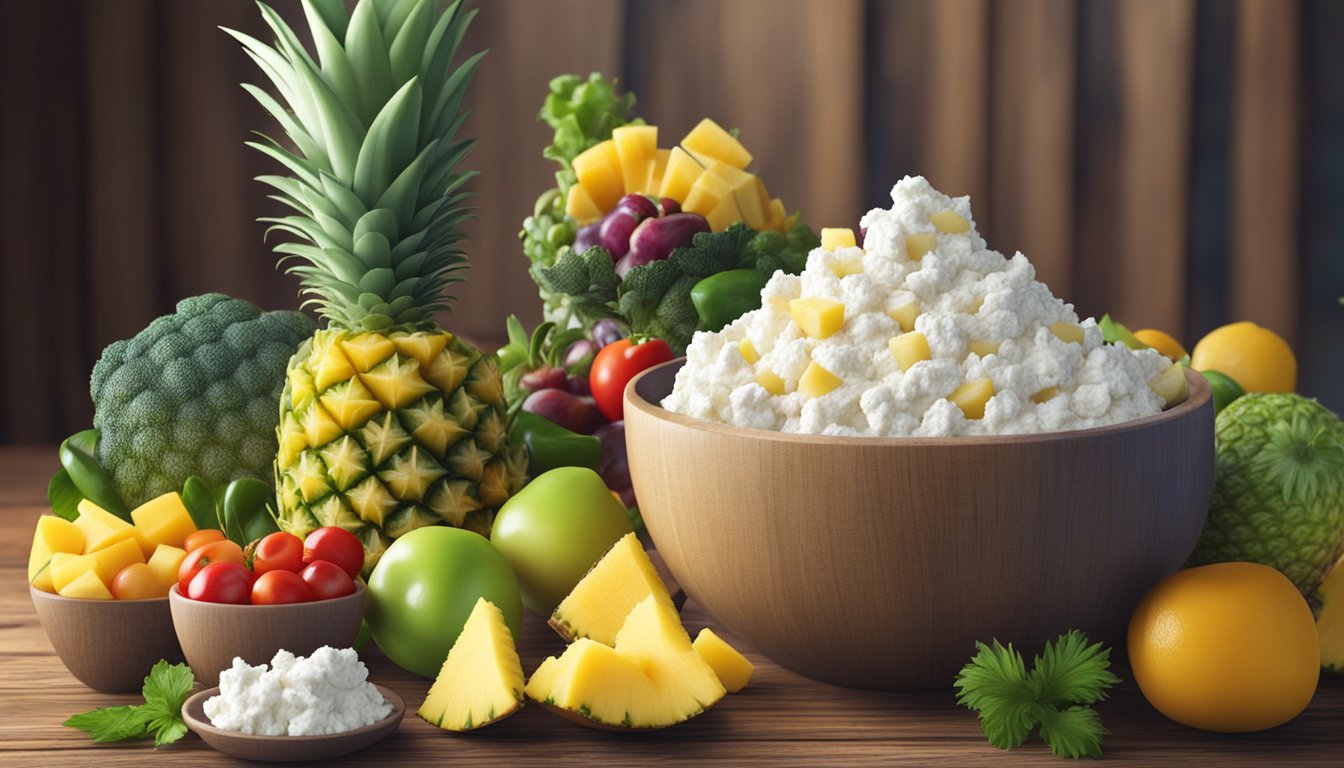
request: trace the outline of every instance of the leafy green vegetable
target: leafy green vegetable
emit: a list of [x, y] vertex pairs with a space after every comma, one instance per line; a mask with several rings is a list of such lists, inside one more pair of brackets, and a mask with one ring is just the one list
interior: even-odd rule
[[182, 705], [191, 694], [193, 683], [193, 672], [184, 664], [170, 664], [164, 660], [159, 660], [145, 679], [142, 691], [145, 703], [137, 706], [118, 706], [101, 708], [75, 715], [66, 720], [64, 725], [84, 731], [96, 742], [111, 742], [154, 737], [156, 748], [175, 742], [185, 735], [187, 728], [181, 716]]
[[548, 93], [537, 119], [548, 124], [555, 132], [552, 143], [543, 150], [543, 156], [558, 163], [562, 168], [556, 175], [558, 188], [563, 195], [576, 180], [571, 164], [575, 156], [609, 137], [613, 129], [628, 124], [642, 124], [642, 120], [630, 118], [635, 102], [635, 96], [629, 93], [617, 96], [615, 79], [608, 81], [595, 71], [585, 80], [574, 74], [562, 75], [550, 80]]
[[1032, 670], [1028, 674], [1021, 655], [1009, 644], [1006, 648], [995, 639], [991, 645], [977, 642], [977, 654], [957, 675], [954, 685], [959, 690], [957, 702], [977, 712], [987, 739], [994, 747], [1007, 750], [1022, 744], [1037, 725], [1042, 738], [1056, 756], [1074, 758], [1085, 756], [1100, 757], [1102, 736], [1106, 733], [1097, 714], [1088, 705], [1104, 700], [1108, 688], [1120, 680], [1109, 671], [1109, 651], [1099, 643], [1091, 644], [1083, 633], [1073, 630], [1046, 646], [1043, 653], [1034, 657]]
[[[530, 393], [521, 386], [521, 378], [529, 372], [546, 367], [562, 367], [562, 358], [571, 345], [584, 338], [584, 331], [580, 328], [559, 329], [554, 322], [543, 322], [529, 335], [517, 315], [510, 315], [506, 322], [509, 342], [498, 351], [506, 401], [510, 415], [517, 413], [523, 402]], [[567, 373], [586, 373], [586, 363], [583, 370], [567, 369]]]

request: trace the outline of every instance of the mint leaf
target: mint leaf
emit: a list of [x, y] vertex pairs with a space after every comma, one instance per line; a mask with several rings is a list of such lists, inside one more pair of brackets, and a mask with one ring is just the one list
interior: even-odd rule
[[1075, 706], [1060, 710], [1050, 707], [1042, 707], [1040, 711], [1040, 735], [1056, 756], [1067, 758], [1091, 757], [1098, 758], [1102, 757], [1101, 746], [1102, 736], [1107, 732], [1101, 725], [1099, 716], [1090, 707]]
[[76, 728], [88, 734], [94, 742], [102, 743], [145, 738], [149, 735], [148, 722], [138, 706], [113, 706], [94, 710], [75, 715], [67, 719], [63, 724], [68, 727]]
[[72, 716], [63, 724], [86, 732], [96, 742], [111, 742], [155, 737], [155, 748], [177, 741], [185, 735], [187, 728], [181, 716], [181, 708], [191, 693], [194, 683], [193, 675], [189, 667], [183, 664], [170, 664], [164, 660], [159, 660], [145, 679], [142, 693], [146, 702], [138, 706], [121, 706], [101, 708]]
[[1043, 653], [1034, 659], [1030, 682], [1037, 700], [1055, 704], [1068, 703], [1090, 704], [1106, 699], [1106, 689], [1120, 681], [1109, 669], [1109, 651], [1099, 643], [1090, 644], [1081, 632], [1074, 630], [1045, 646]]

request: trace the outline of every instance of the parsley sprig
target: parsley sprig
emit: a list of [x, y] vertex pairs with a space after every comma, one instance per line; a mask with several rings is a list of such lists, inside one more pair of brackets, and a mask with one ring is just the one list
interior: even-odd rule
[[145, 703], [141, 705], [104, 707], [72, 716], [63, 724], [85, 732], [96, 742], [112, 742], [153, 737], [156, 748], [175, 742], [186, 734], [187, 728], [181, 716], [182, 705], [190, 695], [193, 687], [193, 672], [184, 664], [172, 664], [160, 659], [145, 679], [142, 691]]
[[977, 643], [977, 654], [957, 675], [954, 685], [958, 690], [958, 703], [977, 711], [987, 740], [995, 747], [1006, 750], [1021, 745], [1038, 725], [1041, 737], [1057, 757], [1100, 757], [1102, 736], [1106, 733], [1096, 712], [1088, 706], [1106, 698], [1108, 688], [1120, 680], [1108, 670], [1110, 651], [1099, 643], [1091, 644], [1083, 633], [1074, 629], [1046, 646], [1043, 653], [1035, 657], [1029, 674], [1022, 657], [1011, 645]]

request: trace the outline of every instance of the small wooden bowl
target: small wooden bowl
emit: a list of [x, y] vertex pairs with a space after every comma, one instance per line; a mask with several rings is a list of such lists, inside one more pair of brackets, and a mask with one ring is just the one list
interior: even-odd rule
[[206, 700], [220, 692], [217, 686], [195, 693], [183, 704], [182, 713], [186, 726], [210, 746], [220, 752], [240, 759], [271, 762], [293, 762], [332, 759], [361, 750], [379, 741], [397, 729], [405, 713], [405, 704], [401, 697], [389, 688], [374, 685], [393, 708], [392, 712], [382, 720], [364, 727], [342, 733], [318, 736], [258, 736], [215, 728], [210, 722], [203, 709]]
[[138, 692], [154, 664], [162, 658], [174, 663], [182, 661], [183, 654], [174, 631], [168, 598], [129, 600], [105, 600], [69, 598], [40, 590], [30, 585], [30, 595], [40, 621], [58, 655], [72, 675], [85, 685], [95, 690], [112, 693]]
[[185, 657], [197, 680], [207, 687], [218, 686], [219, 673], [231, 667], [234, 657], [240, 657], [250, 665], [269, 663], [276, 652], [282, 649], [304, 656], [325, 645], [340, 649], [351, 647], [358, 634], [365, 604], [365, 587], [357, 582], [355, 593], [343, 597], [312, 602], [277, 605], [236, 605], [195, 601], [182, 596], [176, 586], [171, 588], [169, 595], [173, 623]]
[[873, 689], [946, 688], [974, 652], [976, 641], [1002, 640], [1030, 653], [1074, 627], [1110, 644], [1121, 643], [1131, 612], [1148, 589], [1181, 566], [1194, 547], [1205, 520], [1213, 478], [1213, 410], [1209, 386], [1200, 375], [1187, 371], [1191, 394], [1186, 402], [1158, 415], [1104, 428], [1034, 435], [945, 438], [850, 438], [784, 434], [716, 424], [671, 413], [659, 407], [684, 359], [643, 372], [624, 391], [630, 473], [649, 534], [684, 590], [735, 634], [782, 665], [824, 682]]

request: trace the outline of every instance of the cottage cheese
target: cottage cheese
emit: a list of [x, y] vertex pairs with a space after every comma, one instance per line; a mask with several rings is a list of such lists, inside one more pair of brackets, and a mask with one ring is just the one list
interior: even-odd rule
[[[1148, 383], [1172, 363], [1156, 352], [1106, 344], [1094, 320], [1080, 322], [1071, 305], [1053, 296], [1021, 252], [1010, 258], [988, 248], [975, 227], [968, 197], [951, 198], [935, 190], [923, 177], [906, 177], [892, 189], [893, 207], [869, 211], [860, 221], [866, 232], [862, 248], [814, 249], [801, 276], [777, 272], [762, 291], [762, 308], [744, 315], [718, 333], [696, 333], [664, 408], [693, 417], [752, 428], [796, 433], [859, 436], [943, 436], [1034, 433], [1097, 427], [1159, 413], [1165, 402]], [[791, 317], [790, 301], [806, 297], [843, 303], [844, 323], [836, 333], [821, 339], [808, 337]], [[888, 343], [908, 330], [924, 334], [930, 357], [901, 370]], [[993, 393], [980, 416], [948, 400], [965, 382], [991, 381]], [[812, 398], [799, 391], [799, 380], [814, 361], [842, 381], [835, 389]], [[942, 232], [930, 219], [940, 220], [948, 210], [966, 222], [965, 232]], [[773, 395], [761, 382], [762, 375], [778, 377], [783, 393]], [[913, 260], [908, 249], [922, 239], [932, 249]], [[900, 326], [912, 308], [918, 312], [911, 329]]]
[[367, 679], [367, 670], [353, 649], [335, 649], [324, 645], [305, 659], [281, 649], [269, 665], [250, 666], [235, 656], [232, 667], [220, 674], [220, 694], [205, 701], [204, 710], [214, 727], [254, 735], [279, 736], [305, 736], [341, 733], [378, 722], [389, 715], [393, 708]]

